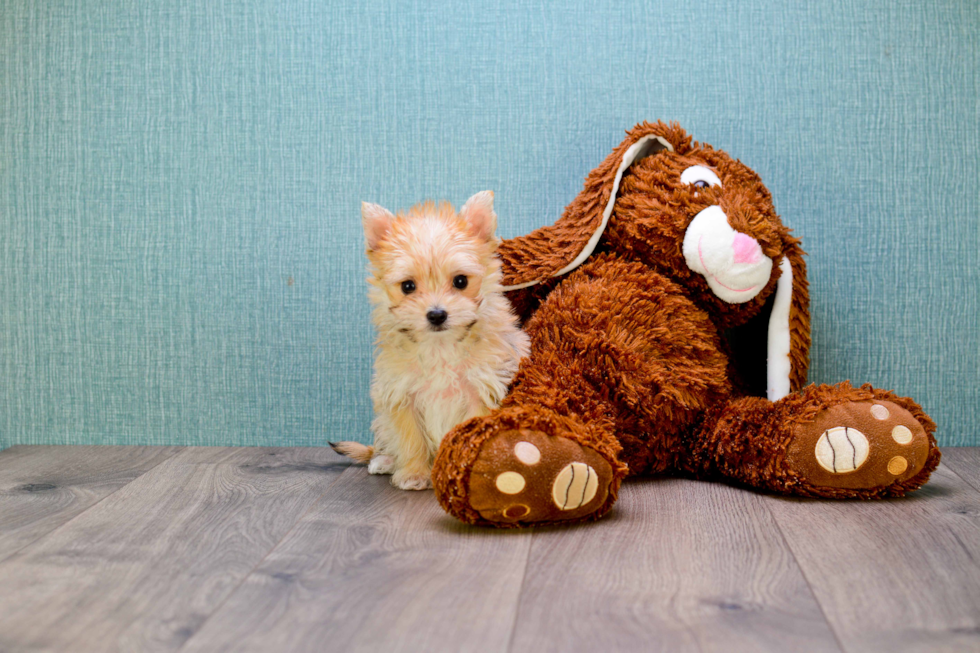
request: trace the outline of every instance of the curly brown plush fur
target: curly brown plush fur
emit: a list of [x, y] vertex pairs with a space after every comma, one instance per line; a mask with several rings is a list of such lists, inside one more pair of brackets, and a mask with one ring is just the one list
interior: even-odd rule
[[940, 460], [932, 422], [914, 401], [868, 386], [805, 386], [810, 342], [806, 270], [800, 243], [779, 220], [767, 189], [753, 171], [721, 151], [695, 142], [677, 124], [640, 124], [586, 180], [584, 188], [556, 223], [501, 244], [505, 286], [533, 344], [500, 410], [458, 426], [444, 438], [432, 474], [442, 507], [465, 522], [502, 526], [595, 519], [609, 512], [624, 474], [677, 472], [788, 494], [834, 498], [872, 498], [901, 495], [923, 484]]

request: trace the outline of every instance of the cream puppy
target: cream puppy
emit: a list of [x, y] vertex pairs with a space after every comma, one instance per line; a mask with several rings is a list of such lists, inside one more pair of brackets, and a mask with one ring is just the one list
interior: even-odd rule
[[373, 321], [378, 334], [371, 394], [376, 415], [372, 425], [374, 447], [352, 442], [330, 443], [337, 451], [367, 464], [371, 474], [392, 474], [392, 484], [401, 489], [423, 490], [431, 487], [431, 465], [442, 438], [454, 426], [473, 417], [483, 415], [499, 405], [530, 345], [527, 335], [521, 331], [502, 290], [492, 191], [483, 191], [471, 197], [457, 214], [449, 202], [425, 202], [395, 216], [379, 205], [362, 203], [362, 216], [371, 271], [369, 297], [373, 305]]

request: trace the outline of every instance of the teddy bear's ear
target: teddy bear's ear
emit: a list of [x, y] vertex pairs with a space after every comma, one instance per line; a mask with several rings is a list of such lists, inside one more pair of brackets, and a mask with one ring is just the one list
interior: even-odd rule
[[809, 360], [810, 334], [809, 295], [804, 254], [797, 239], [788, 236], [782, 259], [779, 264], [781, 273], [768, 323], [767, 396], [772, 402], [800, 389], [806, 384]]
[[555, 224], [540, 228], [527, 235], [503, 241], [498, 251], [502, 261], [504, 290], [515, 290], [535, 285], [549, 278], [567, 273], [579, 266], [594, 250], [605, 229], [612, 211], [623, 174], [635, 161], [662, 152], [689, 149], [691, 140], [678, 124], [643, 123], [628, 132], [627, 137], [586, 179], [583, 190], [566, 208], [562, 216]]

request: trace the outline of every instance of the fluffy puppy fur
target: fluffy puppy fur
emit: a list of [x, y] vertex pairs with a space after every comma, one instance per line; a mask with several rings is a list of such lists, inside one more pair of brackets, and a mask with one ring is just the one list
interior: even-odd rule
[[401, 489], [430, 489], [432, 461], [444, 435], [458, 423], [490, 413], [503, 399], [523, 357], [529, 353], [529, 338], [520, 328], [501, 287], [501, 264], [497, 256], [496, 219], [491, 191], [483, 191], [471, 197], [457, 214], [449, 202], [425, 202], [395, 216], [379, 205], [363, 203], [362, 215], [370, 264], [369, 291], [378, 338], [371, 393], [376, 415], [372, 425], [374, 447], [353, 442], [331, 443], [337, 451], [367, 464], [371, 474], [392, 474], [392, 484]]

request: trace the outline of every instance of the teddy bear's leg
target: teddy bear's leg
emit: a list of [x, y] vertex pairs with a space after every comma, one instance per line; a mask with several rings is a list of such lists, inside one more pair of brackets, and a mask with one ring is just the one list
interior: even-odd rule
[[510, 526], [541, 522], [576, 521], [599, 518], [613, 506], [620, 481], [628, 471], [635, 473], [667, 468], [684, 448], [680, 441], [705, 409], [728, 396], [727, 359], [720, 353], [716, 330], [705, 314], [684, 298], [675, 285], [642, 265], [625, 263], [611, 256], [601, 256], [574, 273], [550, 294], [526, 326], [532, 344], [530, 356], [523, 360], [511, 392], [499, 410], [456, 427], [443, 440], [433, 468], [433, 485], [445, 510], [466, 522]]
[[939, 463], [940, 453], [934, 437], [935, 425], [915, 401], [866, 385], [856, 389], [846, 382], [836, 385], [811, 385], [774, 403], [755, 397], [735, 400], [713, 411], [692, 448], [691, 462], [700, 467], [692, 471], [720, 474], [752, 486], [792, 495], [834, 498], [876, 498], [900, 496], [921, 486]]

